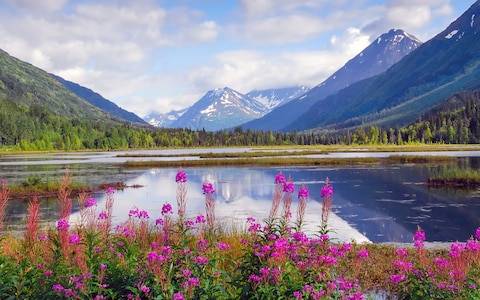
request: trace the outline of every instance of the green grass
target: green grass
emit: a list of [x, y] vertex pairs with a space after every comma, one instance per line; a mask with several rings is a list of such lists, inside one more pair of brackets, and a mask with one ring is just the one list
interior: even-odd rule
[[472, 187], [476, 187], [480, 186], [480, 171], [472, 169], [452, 168], [442, 168], [436, 171], [432, 171], [432, 173], [428, 180], [428, 185], [434, 187], [443, 187], [441, 186], [450, 187], [466, 187], [464, 188]]
[[158, 167], [197, 167], [220, 166], [307, 166], [330, 165], [353, 165], [376, 164], [393, 164], [398, 163], [402, 164], [409, 163], [439, 163], [456, 161], [456, 157], [434, 156], [429, 157], [417, 156], [394, 156], [386, 158], [305, 158], [299, 157], [265, 158], [246, 158], [224, 159], [181, 160], [169, 161], [128, 161], [122, 165], [131, 168]]

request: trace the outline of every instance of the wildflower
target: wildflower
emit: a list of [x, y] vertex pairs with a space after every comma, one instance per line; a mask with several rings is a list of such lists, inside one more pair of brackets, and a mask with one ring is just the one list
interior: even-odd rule
[[137, 218], [142, 219], [148, 219], [149, 217], [149, 215], [147, 211], [143, 210], [142, 210], [138, 212]]
[[456, 258], [460, 257], [461, 254], [464, 250], [465, 249], [465, 245], [461, 243], [456, 242], [451, 244], [450, 253], [449, 253], [451, 257]]
[[204, 265], [208, 264], [208, 260], [209, 261], [207, 257], [202, 256], [198, 256], [195, 258], [195, 262], [200, 265]]
[[69, 236], [69, 243], [72, 245], [78, 245], [80, 242], [80, 236], [78, 234], [74, 233]]
[[230, 245], [224, 242], [221, 242], [217, 243], [217, 248], [222, 251], [225, 251], [230, 249]]
[[43, 271], [45, 272], [43, 273], [45, 277], [49, 277], [53, 275], [53, 271], [49, 270], [45, 270], [47, 271]]
[[190, 277], [189, 279], [188, 277], [187, 283], [186, 281], [187, 286], [191, 288], [194, 287], [198, 287], [200, 284], [200, 280], [196, 277]]
[[419, 227], [415, 233], [414, 236], [414, 246], [418, 249], [420, 249], [424, 247], [424, 241], [426, 240], [426, 236], [424, 231]]
[[394, 284], [398, 284], [406, 279], [405, 275], [401, 274], [395, 274], [390, 276], [390, 281]]
[[191, 229], [195, 227], [195, 223], [194, 220], [186, 220], [184, 223], [186, 228], [189, 229]]
[[321, 197], [324, 198], [329, 198], [333, 195], [334, 191], [333, 186], [331, 184], [327, 183], [322, 187], [321, 192]]
[[98, 217], [98, 219], [103, 220], [109, 219], [108, 218], [108, 213], [106, 211], [102, 211], [102, 213], [101, 211]]
[[141, 285], [140, 290], [142, 292], [145, 294], [148, 294], [150, 292], [150, 288], [149, 287], [145, 285]]
[[162, 215], [172, 214], [173, 212], [172, 207], [170, 203], [165, 203], [164, 205], [163, 203], [162, 209], [161, 211]]
[[184, 295], [180, 292], [178, 292], [173, 295], [173, 300], [185, 300], [185, 299]]
[[156, 218], [155, 224], [158, 226], [163, 226], [164, 224], [164, 220], [162, 218], [158, 218], [157, 220]]
[[368, 250], [366, 248], [362, 248], [364, 249], [359, 250], [357, 254], [357, 255], [360, 259], [364, 259], [368, 258], [369, 254]]
[[48, 238], [47, 234], [43, 233], [39, 234], [38, 237], [39, 241], [47, 241], [48, 239]]
[[395, 250], [397, 256], [401, 257], [403, 258], [408, 256], [408, 250], [405, 248], [399, 248]]
[[257, 284], [261, 282], [261, 277], [255, 274], [251, 274], [249, 277], [249, 281], [255, 284]]
[[280, 171], [275, 177], [275, 181], [274, 179], [275, 184], [282, 184], [282, 186], [285, 182], [286, 184], [286, 178]]
[[100, 264], [100, 269], [101, 271], [105, 271], [107, 269], [107, 265], [103, 263]]
[[179, 170], [176, 175], [176, 179], [175, 179], [177, 183], [183, 183], [187, 182], [187, 175], [185, 171], [181, 170]]
[[480, 241], [480, 227], [478, 227], [475, 232], [475, 238]]
[[449, 263], [450, 262], [446, 259], [441, 257], [436, 257], [434, 260], [435, 265], [440, 268], [444, 269], [448, 267]]
[[213, 184], [209, 182], [205, 182], [204, 184], [203, 182], [202, 188], [203, 194], [207, 195], [212, 194], [215, 192], [215, 188]]
[[283, 192], [288, 193], [293, 193], [295, 188], [293, 182], [289, 181], [290, 182], [285, 182], [283, 185]]
[[355, 292], [355, 293], [351, 295], [346, 299], [351, 300], [361, 300], [365, 299], [364, 295], [360, 292]]
[[470, 251], [475, 252], [480, 251], [480, 242], [476, 240], [471, 239], [467, 241], [466, 244], [465, 248]]
[[115, 191], [116, 190], [112, 187], [108, 187], [106, 190], [106, 193], [109, 195], [113, 195]]
[[92, 197], [88, 197], [90, 198], [87, 198], [84, 204], [85, 208], [88, 208], [96, 205], [97, 203], [96, 199]]
[[192, 275], [192, 271], [188, 269], [183, 269], [182, 271], [182, 275], [183, 277], [188, 278]]
[[303, 297], [303, 295], [301, 291], [294, 291], [293, 293], [293, 297], [298, 300], [298, 299], [302, 299]]
[[309, 196], [309, 191], [307, 187], [304, 186], [300, 187], [300, 188], [298, 192], [298, 197], [299, 199], [304, 198], [308, 198]]
[[203, 215], [199, 215], [195, 217], [195, 223], [200, 224], [202, 224], [206, 222], [206, 220], [204, 216]]
[[139, 209], [137, 208], [133, 208], [135, 209], [131, 209], [129, 212], [128, 216], [131, 217], [137, 217], [139, 212]]
[[60, 284], [55, 284], [52, 286], [52, 290], [57, 293], [61, 293], [66, 289]]
[[61, 220], [57, 221], [57, 230], [61, 231], [65, 231], [68, 230], [69, 226], [69, 224], [67, 220], [65, 219], [59, 219]]

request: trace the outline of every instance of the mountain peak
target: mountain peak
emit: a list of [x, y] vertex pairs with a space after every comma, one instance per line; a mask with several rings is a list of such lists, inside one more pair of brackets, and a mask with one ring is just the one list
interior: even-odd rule
[[441, 40], [447, 40], [455, 42], [460, 40], [466, 36], [470, 36], [475, 35], [480, 31], [480, 1], [476, 1], [473, 5], [443, 31], [437, 35], [434, 39]]
[[171, 127], [189, 128], [194, 129], [219, 130], [234, 127], [243, 123], [259, 117], [265, 112], [265, 107], [259, 102], [243, 94], [228, 87], [218, 88], [209, 91], [199, 100], [190, 107], [185, 113], [172, 123]]

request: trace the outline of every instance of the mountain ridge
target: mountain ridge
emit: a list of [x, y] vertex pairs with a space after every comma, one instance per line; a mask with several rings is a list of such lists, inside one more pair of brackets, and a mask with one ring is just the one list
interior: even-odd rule
[[338, 70], [321, 83], [308, 91], [305, 95], [291, 101], [287, 104], [279, 107], [261, 118], [242, 125], [243, 128], [250, 129], [255, 129], [282, 130], [287, 127], [299, 117], [310, 109], [314, 104], [352, 84], [359, 81], [376, 75], [386, 70], [406, 55], [417, 48], [421, 43], [417, 38], [400, 29], [392, 29], [376, 38], [370, 45], [354, 57], [346, 62], [345, 65]]

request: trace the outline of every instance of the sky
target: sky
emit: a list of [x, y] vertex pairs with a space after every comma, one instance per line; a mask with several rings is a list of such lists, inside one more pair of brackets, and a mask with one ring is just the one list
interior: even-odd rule
[[318, 84], [357, 54], [378, 36], [392, 28], [400, 28], [426, 41], [441, 31], [473, 4], [473, 0], [241, 0], [179, 0], [175, 1], [147, 0], [106, 0], [102, 1], [78, 0], [0, 0], [0, 48], [14, 56], [52, 73], [90, 88], [124, 108], [143, 116], [153, 111], [164, 112], [189, 106], [199, 99], [207, 90], [227, 86], [243, 93], [253, 90], [301, 85], [314, 86]]

